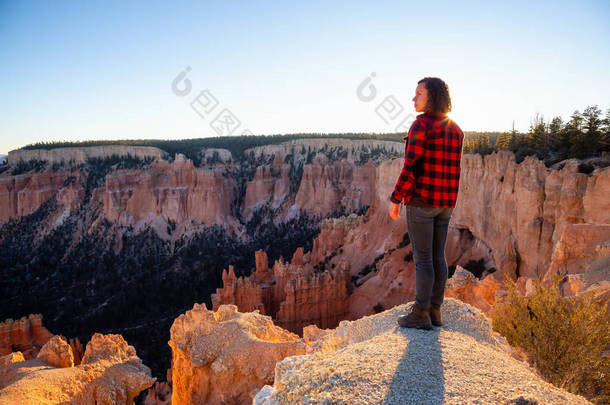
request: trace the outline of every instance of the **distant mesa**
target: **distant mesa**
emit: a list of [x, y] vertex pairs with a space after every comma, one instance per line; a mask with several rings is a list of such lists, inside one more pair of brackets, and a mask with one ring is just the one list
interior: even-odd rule
[[108, 158], [114, 156], [129, 156], [141, 158], [147, 158], [164, 159], [168, 154], [164, 151], [155, 147], [139, 146], [111, 145], [105, 145], [103, 146], [77, 147], [56, 148], [47, 150], [45, 149], [21, 149], [10, 151], [8, 155], [8, 164], [12, 166], [19, 164], [21, 162], [26, 162], [34, 160], [41, 161], [45, 161], [51, 164], [60, 164], [64, 163], [77, 164], [84, 163], [91, 158]]

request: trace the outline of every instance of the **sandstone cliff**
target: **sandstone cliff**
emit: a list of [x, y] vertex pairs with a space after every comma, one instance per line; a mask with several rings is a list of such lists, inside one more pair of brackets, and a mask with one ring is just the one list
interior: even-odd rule
[[[535, 278], [542, 277], [548, 270], [554, 250], [566, 227], [571, 224], [588, 224], [595, 225], [610, 224], [610, 200], [604, 197], [610, 190], [610, 168], [598, 169], [591, 174], [579, 173], [578, 162], [570, 161], [559, 170], [546, 168], [541, 161], [529, 157], [519, 164], [515, 163], [513, 154], [506, 152], [501, 152], [483, 157], [479, 155], [465, 155], [462, 162], [462, 172], [460, 182], [460, 194], [452, 222], [453, 227], [469, 229], [474, 236], [484, 241], [492, 250], [499, 275], [521, 276]], [[606, 241], [610, 238], [606, 230]]]
[[183, 158], [178, 158], [172, 163], [161, 161], [155, 162], [149, 170], [121, 170], [110, 173], [106, 177], [103, 203], [105, 217], [112, 222], [123, 226], [132, 225], [140, 225], [145, 222], [151, 223], [155, 218], [161, 217], [177, 223], [196, 221], [206, 224], [218, 223], [223, 224], [230, 223], [230, 203], [233, 197], [233, 181], [226, 177], [223, 171], [212, 169], [196, 169], [191, 161]]
[[41, 351], [41, 356], [37, 359], [22, 361], [11, 354], [12, 360], [7, 361], [0, 357], [0, 403], [31, 405], [66, 403], [84, 405], [92, 404], [127, 405], [133, 404], [133, 399], [144, 389], [152, 385], [154, 381], [150, 376], [150, 371], [137, 356], [132, 346], [128, 346], [120, 335], [107, 335], [95, 334], [87, 345], [81, 365], [72, 366], [72, 351], [66, 341], [57, 337], [47, 343]]
[[15, 165], [21, 162], [26, 162], [32, 160], [37, 160], [46, 161], [50, 163], [66, 163], [75, 164], [84, 163], [90, 158], [107, 158], [114, 155], [121, 156], [129, 156], [141, 158], [150, 158], [161, 159], [167, 157], [167, 153], [160, 149], [154, 147], [138, 146], [107, 145], [105, 146], [76, 147], [58, 148], [47, 150], [43, 149], [21, 150], [14, 150], [9, 152], [7, 159], [9, 165]]
[[35, 211], [44, 203], [52, 197], [56, 197], [69, 211], [77, 208], [83, 196], [84, 190], [82, 186], [82, 172], [58, 171], [31, 172], [14, 176], [0, 176], [0, 223], [11, 218], [28, 215]]
[[338, 328], [329, 331], [305, 330], [305, 337], [312, 336], [307, 355], [287, 357], [276, 365], [274, 384], [265, 386], [257, 394], [252, 404], [261, 405], [339, 403], [362, 404], [459, 404], [470, 403], [503, 404], [539, 403], [550, 404], [590, 404], [584, 398], [571, 394], [544, 381], [525, 363], [513, 358], [505, 340], [494, 333], [488, 320], [479, 310], [449, 297], [442, 309], [444, 324], [442, 328], [426, 331], [398, 328], [395, 318], [408, 311], [410, 304], [401, 305], [379, 314], [367, 317], [351, 322], [343, 321]]
[[[172, 164], [166, 162], [167, 154], [158, 148], [129, 146], [108, 146], [38, 150], [18, 150], [9, 152], [9, 166], [31, 160], [43, 160], [52, 163], [72, 162], [84, 163], [90, 158], [107, 158], [114, 155], [156, 159], [156, 163], [148, 170], [123, 170], [111, 172], [106, 178], [104, 200], [105, 218], [122, 226], [146, 222], [150, 223], [156, 218], [164, 218], [176, 222], [200, 221], [205, 224], [221, 224], [233, 228], [234, 219], [229, 215], [240, 211], [246, 221], [250, 220], [254, 211], [264, 206], [279, 210], [276, 221], [284, 221], [299, 215], [299, 211], [322, 216], [339, 211], [354, 211], [370, 204], [375, 174], [375, 164], [359, 165], [370, 157], [377, 163], [390, 156], [402, 152], [402, 143], [385, 141], [332, 139], [304, 139], [253, 148], [243, 152], [249, 159], [236, 163], [228, 150], [211, 148], [201, 151], [203, 167], [196, 168], [180, 154]], [[0, 201], [4, 200], [0, 210], [0, 221], [31, 213], [51, 196], [59, 191], [68, 177], [75, 174], [63, 171], [55, 172], [49, 170], [41, 173], [31, 172], [16, 176], [0, 175]], [[240, 204], [236, 211], [230, 211], [236, 191], [243, 194], [238, 200]], [[224, 164], [218, 166], [207, 164], [216, 161]], [[247, 174], [253, 167], [252, 178]]]

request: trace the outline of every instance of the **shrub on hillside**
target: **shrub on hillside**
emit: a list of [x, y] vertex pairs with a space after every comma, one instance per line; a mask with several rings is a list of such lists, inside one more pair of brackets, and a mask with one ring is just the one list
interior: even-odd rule
[[562, 297], [560, 291], [561, 276], [557, 276], [549, 283], [535, 282], [535, 293], [528, 297], [521, 296], [513, 280], [506, 280], [507, 295], [496, 307], [496, 311], [492, 318], [493, 329], [506, 337], [509, 343], [524, 350], [528, 357], [529, 363], [548, 381], [571, 392], [582, 395], [597, 403], [608, 403], [610, 396], [609, 376], [610, 370], [610, 323], [606, 314], [608, 304], [603, 304], [590, 295], [579, 297]]

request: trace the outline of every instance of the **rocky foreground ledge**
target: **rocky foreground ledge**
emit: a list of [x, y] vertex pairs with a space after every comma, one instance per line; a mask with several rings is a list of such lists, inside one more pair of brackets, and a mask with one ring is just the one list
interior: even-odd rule
[[504, 338], [493, 332], [488, 318], [476, 308], [455, 299], [447, 298], [442, 308], [443, 327], [428, 331], [398, 328], [395, 319], [408, 311], [412, 303], [401, 305], [381, 313], [350, 322], [344, 320], [335, 330], [320, 330], [314, 326], [304, 329], [304, 340], [308, 345], [308, 354], [288, 357], [276, 364], [273, 386], [267, 385], [258, 392], [252, 403], [256, 405], [297, 404], [497, 404], [591, 404], [582, 397], [571, 394], [544, 381], [525, 363], [514, 358]]
[[[173, 387], [171, 405], [208, 404], [212, 405], [231, 404], [275, 405], [286, 404], [519, 404], [591, 404], [582, 397], [569, 393], [546, 382], [525, 363], [515, 357], [505, 339], [493, 331], [489, 319], [479, 309], [453, 298], [446, 298], [442, 308], [443, 326], [429, 331], [398, 328], [396, 318], [408, 312], [413, 303], [403, 304], [381, 313], [350, 321], [342, 321], [336, 329], [321, 329], [313, 324], [304, 328], [302, 337], [274, 325], [270, 317], [254, 312], [240, 313], [235, 305], [222, 305], [214, 312], [199, 303], [175, 320], [171, 329], [172, 367], [170, 374]], [[154, 383], [149, 370], [120, 335], [95, 334], [87, 345], [81, 363], [76, 365], [71, 347], [61, 336], [54, 336], [43, 346], [35, 359], [26, 360], [20, 351], [0, 357], [0, 404], [132, 404], [136, 396]], [[159, 397], [160, 387], [156, 387], [147, 395], [146, 404], [169, 404], [169, 391]]]
[[120, 335], [104, 335], [95, 333], [86, 347], [83, 359], [79, 365], [74, 366], [74, 358], [71, 346], [61, 336], [54, 336], [44, 345], [35, 359], [25, 360], [21, 352], [14, 352], [0, 358], [0, 405], [83, 404], [103, 404], [107, 405], [132, 404], [135, 397], [143, 390], [151, 386], [155, 380], [150, 374], [150, 369], [142, 364], [135, 351]]

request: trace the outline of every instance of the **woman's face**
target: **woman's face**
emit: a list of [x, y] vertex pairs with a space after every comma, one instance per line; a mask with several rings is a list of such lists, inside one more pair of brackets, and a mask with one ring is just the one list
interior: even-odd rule
[[414, 107], [416, 112], [422, 112], [420, 113], [426, 112], [426, 108], [428, 100], [428, 92], [425, 86], [425, 82], [422, 82], [416, 87], [415, 96], [412, 100], [414, 103]]

